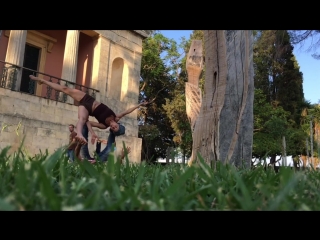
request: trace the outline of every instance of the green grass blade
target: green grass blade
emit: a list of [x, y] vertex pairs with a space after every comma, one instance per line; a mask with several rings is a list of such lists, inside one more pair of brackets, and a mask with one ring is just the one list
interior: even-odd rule
[[60, 200], [55, 192], [51, 183], [49, 179], [51, 176], [46, 173], [44, 167], [41, 165], [36, 163], [38, 168], [39, 178], [40, 185], [40, 189], [44, 198], [46, 199], [52, 211], [53, 210], [60, 210], [61, 208], [61, 204]]
[[164, 195], [169, 196], [174, 195], [172, 194], [179, 190], [179, 188], [185, 184], [188, 179], [192, 176], [194, 169], [195, 168], [187, 168], [185, 172], [167, 189], [164, 194]]
[[2, 199], [0, 199], [0, 211], [12, 211], [17, 209], [12, 205], [6, 201]]
[[[58, 162], [59, 160], [59, 159], [63, 158], [64, 152], [63, 148], [60, 148], [56, 151], [49, 157], [42, 162], [42, 164], [44, 168], [46, 173], [50, 173], [54, 168]], [[47, 151], [45, 155], [48, 155], [48, 153]]]
[[143, 179], [145, 175], [146, 169], [145, 165], [141, 164], [140, 164], [138, 172], [138, 176], [135, 183], [134, 188], [134, 193], [137, 194], [139, 192]]

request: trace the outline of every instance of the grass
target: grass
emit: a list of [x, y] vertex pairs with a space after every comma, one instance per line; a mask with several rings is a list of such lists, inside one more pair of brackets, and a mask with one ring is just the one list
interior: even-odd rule
[[149, 211], [180, 210], [185, 211], [196, 210], [200, 211], [205, 210], [320, 210], [320, 174], [317, 170], [295, 171], [289, 168], [281, 168], [278, 174], [271, 169], [266, 170], [261, 166], [253, 170], [239, 169], [229, 165], [217, 164], [217, 170], [213, 171], [210, 167], [202, 162], [197, 166], [188, 167], [187, 165], [173, 164], [167, 166], [142, 164], [132, 165], [127, 161], [123, 166], [110, 159], [104, 164], [91, 165], [87, 162], [69, 164], [62, 148], [51, 155], [44, 153], [38, 154], [31, 158], [26, 156], [20, 150], [11, 155], [8, 154], [9, 147], [0, 151], [0, 210], [104, 210]]

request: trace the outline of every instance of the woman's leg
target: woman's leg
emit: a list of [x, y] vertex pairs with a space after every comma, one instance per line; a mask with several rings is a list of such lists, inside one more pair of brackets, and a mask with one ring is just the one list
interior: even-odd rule
[[85, 96], [85, 93], [77, 89], [70, 88], [66, 86], [60, 85], [56, 83], [51, 82], [41, 78], [33, 76], [34, 75], [29, 75], [30, 79], [36, 81], [38, 81], [39, 84], [45, 84], [57, 91], [60, 91], [68, 95], [78, 102]]
[[[60, 85], [32, 75], [29, 75], [30, 79], [36, 81], [40, 84], [45, 84], [58, 91], [64, 92], [66, 94], [73, 98], [74, 100], [79, 101], [85, 96], [85, 93], [79, 90]], [[89, 115], [88, 111], [85, 107], [80, 105], [78, 108], [78, 121], [76, 126], [77, 134], [76, 138], [80, 143], [81, 144], [87, 144], [87, 140], [83, 137], [82, 133], [82, 129], [84, 125], [88, 119]]]

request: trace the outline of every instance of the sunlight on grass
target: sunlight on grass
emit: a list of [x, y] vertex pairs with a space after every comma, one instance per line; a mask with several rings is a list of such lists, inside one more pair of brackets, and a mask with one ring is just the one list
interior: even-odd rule
[[19, 151], [11, 155], [8, 154], [9, 147], [0, 151], [0, 210], [62, 210], [67, 211], [90, 210], [126, 210], [149, 211], [180, 210], [184, 211], [197, 210], [319, 210], [320, 206], [319, 202], [320, 196], [319, 188], [320, 180], [320, 173], [315, 170], [295, 171], [289, 168], [281, 168], [278, 174], [271, 169], [265, 169], [261, 166], [253, 170], [237, 168], [217, 163], [217, 170], [215, 171], [202, 161], [196, 166], [191, 166], [176, 164], [165, 165], [129, 164], [128, 158], [122, 166], [110, 158], [107, 163], [93, 165], [87, 162], [82, 162], [70, 164], [62, 148], [58, 150], [50, 157], [47, 152], [38, 154], [31, 158]]

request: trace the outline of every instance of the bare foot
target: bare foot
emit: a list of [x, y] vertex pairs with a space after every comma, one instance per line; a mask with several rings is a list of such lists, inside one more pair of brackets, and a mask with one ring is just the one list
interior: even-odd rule
[[96, 141], [104, 144], [107, 144], [107, 140], [103, 139], [98, 139], [100, 140]]
[[44, 80], [40, 78], [36, 77], [32, 75], [29, 75], [30, 79], [38, 82], [39, 86], [40, 85], [42, 84]]

